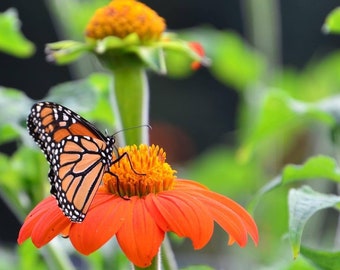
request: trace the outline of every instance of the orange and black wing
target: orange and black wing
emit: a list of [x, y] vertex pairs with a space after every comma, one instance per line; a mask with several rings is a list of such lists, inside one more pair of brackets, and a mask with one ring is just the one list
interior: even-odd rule
[[31, 111], [27, 120], [27, 126], [29, 133], [40, 147], [50, 163], [52, 151], [55, 145], [70, 135], [88, 136], [105, 141], [106, 137], [89, 122], [71, 110], [59, 104], [51, 102], [38, 102], [32, 106]]
[[111, 164], [112, 155], [115, 139], [111, 136], [106, 137], [89, 122], [77, 114], [67, 108], [55, 103], [47, 102], [39, 102], [33, 106], [27, 121], [28, 130], [30, 134], [41, 148], [50, 164], [49, 178], [51, 186], [51, 193], [56, 197], [59, 206], [67, 217], [76, 222], [81, 222], [84, 218], [95, 194], [99, 186], [103, 175], [108, 169]]
[[85, 217], [87, 211], [100, 184], [103, 175], [110, 164], [112, 148], [108, 147], [106, 142], [86, 136], [70, 136], [58, 143], [52, 161], [52, 168], [53, 173], [51, 181], [53, 187], [53, 193], [57, 199], [59, 207], [61, 208], [65, 215], [69, 217], [74, 222], [81, 222]]

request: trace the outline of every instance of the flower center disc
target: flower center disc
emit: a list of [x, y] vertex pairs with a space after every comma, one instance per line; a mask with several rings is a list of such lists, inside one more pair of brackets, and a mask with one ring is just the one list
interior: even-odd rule
[[[166, 190], [172, 189], [176, 171], [171, 168], [169, 164], [165, 162], [166, 158], [166, 154], [163, 149], [156, 145], [148, 146], [143, 144], [138, 147], [136, 145], [123, 147], [118, 149], [118, 157], [124, 156], [110, 167], [110, 173], [104, 174], [102, 188], [111, 193], [117, 195], [130, 197], [135, 196], [143, 197], [150, 193], [157, 193]], [[117, 155], [113, 154], [113, 161], [117, 159]]]
[[161, 35], [165, 30], [166, 26], [164, 19], [161, 17], [153, 10], [144, 4], [134, 0], [113, 0], [105, 7], [98, 9], [88, 24], [85, 31], [87, 37], [94, 39], [102, 39], [108, 36], [115, 36], [121, 38], [125, 37], [132, 33], [136, 33], [142, 41], [154, 41], [159, 39]]

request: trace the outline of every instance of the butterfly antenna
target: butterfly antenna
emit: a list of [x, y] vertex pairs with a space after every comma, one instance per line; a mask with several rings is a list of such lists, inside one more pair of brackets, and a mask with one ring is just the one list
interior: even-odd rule
[[150, 128], [148, 129], [152, 130], [152, 129], [151, 125], [147, 124], [142, 124], [144, 125], [140, 125], [132, 127], [125, 128], [118, 131], [113, 134], [113, 136], [114, 136], [122, 132], [123, 132], [134, 129], [144, 127]]

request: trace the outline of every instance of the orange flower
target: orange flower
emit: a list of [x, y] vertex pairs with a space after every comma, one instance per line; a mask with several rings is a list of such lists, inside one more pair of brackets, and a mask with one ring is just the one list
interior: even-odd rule
[[[75, 248], [81, 253], [87, 255], [97, 250], [111, 238], [116, 235], [120, 247], [132, 263], [140, 267], [150, 266], [152, 260], [157, 253], [164, 238], [165, 232], [171, 231], [182, 237], [187, 237], [191, 239], [195, 249], [203, 248], [211, 238], [215, 221], [230, 235], [229, 244], [237, 243], [242, 247], [248, 243], [248, 233], [255, 243], [258, 244], [258, 234], [257, 227], [253, 219], [245, 209], [231, 199], [209, 190], [205, 186], [190, 180], [178, 179], [169, 164], [165, 162], [166, 155], [161, 147], [141, 145], [139, 146], [127, 146], [118, 150], [119, 154], [128, 153], [128, 157], [116, 163], [110, 168], [111, 172], [119, 176], [119, 181], [110, 174], [104, 175], [102, 185], [95, 196], [83, 223], [73, 223], [63, 215], [57, 204], [55, 199], [51, 196], [45, 199], [36, 206], [27, 217], [19, 233], [18, 240], [19, 245], [30, 237], [37, 248], [46, 244], [59, 234], [67, 235]], [[123, 198], [118, 195], [117, 183], [119, 187], [119, 193]]]
[[94, 39], [102, 39], [108, 36], [115, 36], [120, 38], [124, 38], [132, 33], [137, 33], [141, 41], [149, 41], [158, 40], [166, 27], [165, 20], [161, 17], [153, 10], [144, 4], [134, 0], [113, 0], [106, 6], [98, 9], [93, 16], [86, 27], [85, 33], [87, 37]]

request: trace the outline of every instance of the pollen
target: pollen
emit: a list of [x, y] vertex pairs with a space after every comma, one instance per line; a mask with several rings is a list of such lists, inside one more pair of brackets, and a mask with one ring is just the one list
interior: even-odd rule
[[[170, 165], [166, 162], [166, 154], [164, 150], [158, 146], [155, 145], [149, 146], [143, 144], [138, 147], [136, 145], [123, 147], [118, 149], [118, 156], [114, 155], [112, 160], [116, 160], [110, 168], [110, 172], [105, 174], [103, 178], [103, 188], [112, 193], [117, 195], [130, 197], [135, 196], [143, 197], [150, 193], [157, 193], [166, 190], [170, 190], [173, 188], [176, 171], [172, 169]], [[120, 158], [117, 161], [117, 156]]]
[[85, 35], [90, 38], [98, 40], [110, 36], [115, 36], [121, 38], [123, 38], [133, 33], [137, 33], [141, 41], [157, 41], [165, 30], [166, 26], [164, 19], [161, 17], [153, 10], [147, 6], [135, 0], [112, 0], [107, 6], [97, 9], [95, 13], [88, 23], [85, 31]]

